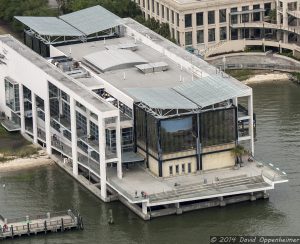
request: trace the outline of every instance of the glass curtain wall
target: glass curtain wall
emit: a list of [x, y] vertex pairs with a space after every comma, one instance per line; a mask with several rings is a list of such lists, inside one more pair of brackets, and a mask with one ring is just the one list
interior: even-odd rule
[[233, 142], [236, 140], [236, 113], [235, 108], [230, 108], [232, 109], [220, 110], [210, 111], [202, 113], [200, 121], [201, 129], [201, 139], [202, 147], [218, 145]]
[[161, 142], [162, 152], [163, 154], [180, 152], [181, 151], [192, 150], [196, 148], [197, 127], [196, 124], [196, 116], [188, 116], [188, 117], [168, 119], [166, 120], [162, 120], [160, 130]]
[[20, 110], [19, 91], [19, 84], [15, 82], [11, 81], [7, 78], [5, 78], [5, 88], [6, 104], [9, 108], [15, 112], [19, 112]]

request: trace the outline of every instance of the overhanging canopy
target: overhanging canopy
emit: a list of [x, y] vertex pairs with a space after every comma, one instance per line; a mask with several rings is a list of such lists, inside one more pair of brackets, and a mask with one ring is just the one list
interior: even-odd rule
[[75, 28], [66, 23], [62, 20], [59, 19], [55, 17], [33, 17], [27, 16], [29, 17], [16, 16], [15, 18], [38, 34], [44, 36], [72, 36], [76, 37], [83, 36], [83, 33], [82, 33]]
[[68, 14], [60, 16], [59, 18], [66, 22], [88, 36], [89, 35], [109, 29], [117, 26], [121, 24], [121, 18], [112, 13], [104, 8], [98, 5], [93, 7], [88, 8]]
[[139, 101], [142, 102], [151, 108], [158, 109], [197, 109], [198, 107], [197, 105], [190, 101], [173, 90], [168, 88], [130, 88], [126, 89], [128, 93], [134, 97]]
[[215, 75], [217, 76], [209, 76], [193, 81], [184, 83], [181, 85], [172, 88], [178, 93], [192, 101], [202, 108], [208, 106], [230, 99], [237, 97], [241, 97], [249, 95], [251, 91], [251, 88], [239, 82], [237, 82], [230, 77], [224, 77]]

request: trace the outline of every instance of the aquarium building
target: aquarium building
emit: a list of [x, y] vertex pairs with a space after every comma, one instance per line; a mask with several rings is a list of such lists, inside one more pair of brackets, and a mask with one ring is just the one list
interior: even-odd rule
[[[252, 89], [198, 58], [131, 19], [121, 19], [101, 7], [97, 6], [56, 18], [40, 17], [17, 17], [25, 26], [24, 44], [9, 35], [0, 36], [0, 97], [1, 123], [8, 131], [18, 131], [34, 143], [40, 144], [57, 163], [104, 201], [120, 200], [141, 217], [145, 219], [207, 207], [224, 206], [230, 203], [267, 197], [267, 190], [274, 189], [274, 184], [287, 181], [284, 173], [254, 159], [254, 126]], [[241, 168], [236, 165], [236, 156], [233, 152], [238, 144], [243, 144], [249, 150]], [[71, 38], [66, 36], [75, 34], [75, 29], [78, 35]], [[78, 21], [85, 15], [84, 21]]]

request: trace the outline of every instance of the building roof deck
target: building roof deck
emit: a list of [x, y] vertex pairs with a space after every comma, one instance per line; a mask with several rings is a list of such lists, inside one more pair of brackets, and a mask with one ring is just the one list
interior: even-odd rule
[[9, 35], [4, 35], [0, 37], [0, 41], [4, 43], [10, 47], [29, 61], [42, 70], [47, 74], [60, 83], [72, 92], [81, 98], [81, 101], [83, 105], [87, 103], [95, 109], [101, 112], [106, 112], [116, 110], [118, 109], [104, 100], [102, 100], [84, 86], [79, 82], [73, 79], [62, 72], [56, 67], [50, 63], [45, 59], [17, 40]]

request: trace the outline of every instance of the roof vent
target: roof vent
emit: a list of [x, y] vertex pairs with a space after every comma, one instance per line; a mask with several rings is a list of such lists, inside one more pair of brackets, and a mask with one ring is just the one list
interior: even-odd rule
[[146, 74], [150, 73], [166, 71], [168, 68], [168, 64], [164, 62], [155, 62], [157, 63], [152, 63], [136, 65], [135, 67], [141, 71]]

